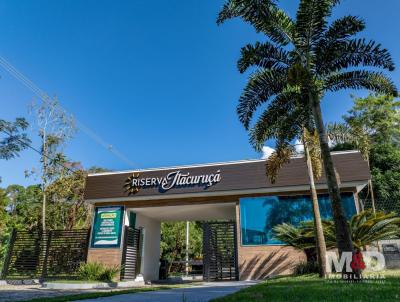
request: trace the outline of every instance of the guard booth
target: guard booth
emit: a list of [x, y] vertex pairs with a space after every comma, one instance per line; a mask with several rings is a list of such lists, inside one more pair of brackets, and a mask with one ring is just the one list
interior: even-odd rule
[[[95, 212], [88, 254], [87, 262], [99, 262], [112, 266], [122, 266], [121, 279], [145, 278], [143, 280], [157, 280], [160, 266], [160, 231], [161, 221], [203, 221], [203, 254], [204, 280], [235, 280], [262, 279], [268, 276], [291, 273], [294, 266], [306, 258], [303, 253], [283, 244], [274, 238], [273, 227], [282, 222], [296, 224], [302, 221], [313, 219], [306, 164], [304, 157], [295, 157], [281, 169], [275, 183], [271, 185], [266, 176], [265, 160], [253, 160], [117, 172], [90, 174], [87, 178], [85, 192], [85, 200], [94, 205]], [[349, 218], [360, 210], [357, 194], [367, 183], [370, 177], [369, 168], [358, 151], [332, 152], [335, 167], [340, 180], [343, 208]], [[323, 175], [316, 183], [322, 219], [328, 219], [333, 216], [325, 179]]]

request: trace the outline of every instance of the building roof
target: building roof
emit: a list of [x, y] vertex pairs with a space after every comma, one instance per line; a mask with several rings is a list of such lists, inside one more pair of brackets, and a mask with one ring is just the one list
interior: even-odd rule
[[[246, 194], [252, 192], [281, 192], [293, 190], [307, 190], [309, 185], [306, 165], [304, 157], [293, 157], [290, 162], [282, 167], [274, 184], [270, 183], [266, 177], [265, 160], [247, 160], [231, 162], [206, 164], [150, 169], [90, 174], [87, 178], [85, 192], [85, 199], [90, 201], [133, 200], [176, 198], [195, 196], [210, 196]], [[370, 177], [370, 173], [367, 163], [358, 151], [348, 151], [344, 152], [333, 152], [332, 156], [342, 187], [359, 189], [365, 185]], [[162, 181], [169, 173], [173, 174], [178, 171], [181, 175], [200, 176], [214, 175], [219, 174], [219, 179], [210, 186], [204, 182], [194, 184], [176, 185], [165, 191], [158, 181]], [[136, 179], [149, 179], [147, 186], [140, 187], [137, 193], [128, 194], [124, 185], [133, 179], [127, 180], [134, 172]], [[325, 175], [315, 182], [318, 188], [326, 188]], [[171, 176], [169, 181], [173, 181]]]
[[[246, 159], [244, 160], [239, 160], [220, 162], [205, 163], [185, 165], [175, 166], [160, 167], [128, 170], [113, 171], [101, 172], [89, 173], [88, 176], [100, 176], [105, 175], [122, 174], [139, 172], [139, 173], [143, 172], [152, 171], [158, 171], [175, 169], [192, 168], [210, 166], [226, 165], [237, 164], [244, 164], [254, 162], [265, 162], [265, 159]], [[345, 151], [336, 151], [330, 153], [333, 155], [342, 154], [357, 153], [361, 153], [356, 150], [347, 150]], [[294, 159], [299, 158], [303, 158], [303, 155], [297, 155], [290, 158]]]

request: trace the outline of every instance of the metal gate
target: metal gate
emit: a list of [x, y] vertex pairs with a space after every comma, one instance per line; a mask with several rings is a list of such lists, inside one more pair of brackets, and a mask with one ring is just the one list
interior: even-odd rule
[[141, 262], [140, 253], [140, 230], [132, 228], [128, 226], [125, 226], [122, 261], [121, 264], [121, 280], [134, 280], [140, 270], [140, 260]]
[[203, 223], [203, 278], [208, 281], [221, 280], [238, 280], [237, 241], [236, 223], [233, 221], [229, 221], [225, 222], [207, 222]]

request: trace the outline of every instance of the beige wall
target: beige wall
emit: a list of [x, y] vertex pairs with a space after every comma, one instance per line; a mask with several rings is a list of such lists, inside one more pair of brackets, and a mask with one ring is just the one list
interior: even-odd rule
[[270, 276], [289, 274], [292, 273], [294, 267], [299, 263], [306, 260], [305, 253], [298, 251], [291, 247], [278, 245], [274, 246], [242, 246], [241, 241], [240, 214], [239, 200], [236, 206], [236, 212], [238, 248], [238, 255], [239, 277], [240, 280], [251, 280], [264, 279]]
[[161, 233], [160, 235], [161, 222], [138, 213], [136, 217], [136, 228], [141, 228], [143, 237], [141, 256], [141, 267], [140, 272], [143, 276], [145, 280], [158, 280], [159, 276], [160, 245]]

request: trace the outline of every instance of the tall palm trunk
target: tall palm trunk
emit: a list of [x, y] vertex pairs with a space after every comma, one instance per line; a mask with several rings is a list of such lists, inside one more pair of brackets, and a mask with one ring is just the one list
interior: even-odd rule
[[335, 225], [337, 247], [340, 255], [343, 252], [353, 252], [353, 246], [348, 224], [344, 213], [341, 201], [340, 191], [334, 168], [334, 166], [329, 147], [326, 130], [323, 121], [319, 98], [311, 93], [310, 92], [309, 98], [312, 108], [314, 118], [319, 136], [321, 150], [321, 154], [324, 166], [325, 175], [327, 182], [329, 194], [332, 206], [333, 218]]
[[319, 276], [323, 278], [327, 276], [326, 263], [326, 246], [321, 219], [318, 201], [317, 191], [316, 190], [313, 171], [312, 162], [310, 156], [309, 151], [306, 140], [303, 137], [303, 142], [306, 159], [309, 179], [310, 185], [310, 189], [312, 197], [313, 212], [314, 218], [314, 225], [316, 244], [317, 255], [319, 268]]

